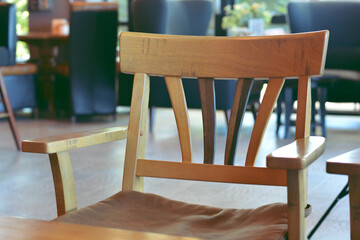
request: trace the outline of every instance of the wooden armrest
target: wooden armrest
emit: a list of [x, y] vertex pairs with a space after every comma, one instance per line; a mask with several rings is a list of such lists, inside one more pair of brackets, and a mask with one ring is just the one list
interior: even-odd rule
[[267, 167], [271, 168], [284, 169], [288, 169], [299, 170], [304, 169], [310, 165], [314, 161], [324, 152], [325, 148], [325, 138], [312, 136], [303, 139], [299, 139], [290, 144], [280, 148], [276, 150], [267, 156]]
[[127, 138], [127, 127], [115, 127], [113, 128], [108, 128], [74, 133], [66, 134], [55, 136], [22, 141], [22, 152], [44, 153], [48, 153], [47, 154], [71, 150], [102, 143], [120, 140]]
[[348, 152], [328, 160], [327, 159], [326, 167], [326, 171], [329, 173], [339, 174], [350, 175], [360, 175], [360, 148], [357, 149], [349, 152]]

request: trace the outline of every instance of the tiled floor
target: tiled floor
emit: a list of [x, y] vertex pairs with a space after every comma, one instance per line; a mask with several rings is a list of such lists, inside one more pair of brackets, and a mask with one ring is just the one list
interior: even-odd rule
[[[55, 199], [50, 168], [46, 155], [23, 153], [16, 151], [7, 122], [0, 120], [0, 215], [20, 216], [29, 218], [50, 219], [56, 217]], [[194, 182], [187, 182], [172, 180], [145, 179], [145, 191], [157, 193], [176, 199], [228, 208], [254, 207], [274, 201], [286, 202], [286, 189], [279, 187], [272, 187]], [[121, 189], [123, 163], [125, 142], [116, 142], [108, 144], [76, 150], [71, 153], [79, 207], [88, 205], [113, 194]], [[360, 117], [331, 116], [327, 117], [328, 133], [326, 150], [322, 157], [309, 168], [309, 201], [314, 209], [308, 220], [308, 232], [313, 227], [323, 213], [346, 183], [346, 177], [326, 174], [325, 169], [325, 162], [328, 158], [360, 146]], [[66, 120], [59, 121], [49, 120], [35, 120], [27, 118], [17, 120], [21, 138], [26, 139], [84, 130], [123, 125], [127, 125], [128, 115], [126, 111], [119, 114], [116, 122], [109, 120], [100, 119], [89, 123], [80, 123], [72, 124]], [[148, 134], [146, 157], [160, 160], [165, 159], [177, 160], [181, 158], [176, 128], [172, 112], [167, 109], [157, 109], [154, 130], [154, 134]], [[337, 205], [312, 239], [341, 240], [349, 239], [348, 196]], [[201, 114], [199, 110], [190, 110], [190, 117], [194, 159], [202, 159], [202, 137]], [[267, 154], [277, 147], [286, 144], [291, 140], [278, 139], [275, 135], [275, 118], [271, 118], [264, 140], [266, 144], [260, 151], [259, 159], [264, 159]], [[226, 131], [225, 119], [222, 112], [218, 112], [217, 125], [217, 134], [216, 163], [220, 164], [223, 158], [223, 150], [225, 145]], [[237, 159], [245, 158], [242, 148], [247, 147], [248, 140], [253, 122], [251, 114], [247, 114], [244, 121], [237, 152]], [[235, 163], [241, 164], [241, 159]], [[259, 161], [260, 166], [265, 161]]]

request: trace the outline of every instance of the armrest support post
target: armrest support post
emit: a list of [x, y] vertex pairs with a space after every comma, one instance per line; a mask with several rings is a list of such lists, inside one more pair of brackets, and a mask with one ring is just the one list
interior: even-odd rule
[[288, 187], [287, 189], [288, 195], [287, 193], [288, 203], [288, 238], [291, 239], [302, 239], [300, 240], [306, 239], [305, 233], [306, 233], [305, 213], [304, 209], [306, 208], [306, 197], [307, 193], [306, 192], [307, 188], [305, 185], [307, 182], [307, 170], [287, 170], [287, 183]]
[[58, 152], [56, 153], [49, 154], [49, 156], [52, 172], [54, 184], [56, 198], [57, 208], [57, 212], [58, 216], [64, 215], [66, 213], [77, 209], [77, 205], [75, 187], [74, 183], [73, 172], [69, 152]]

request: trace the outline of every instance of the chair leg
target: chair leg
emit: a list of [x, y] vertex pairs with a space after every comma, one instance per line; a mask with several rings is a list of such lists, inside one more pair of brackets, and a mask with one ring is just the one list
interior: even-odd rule
[[311, 90], [311, 134], [314, 135], [315, 135], [316, 131], [316, 127], [317, 125], [316, 120], [315, 118], [317, 113], [317, 109], [315, 107], [317, 99], [317, 88]]
[[291, 119], [290, 119], [292, 111], [293, 111], [293, 89], [291, 88], [285, 88], [284, 94], [285, 106], [285, 132], [284, 136], [285, 138], [289, 138], [289, 131], [291, 123]]
[[4, 79], [0, 71], [0, 94], [3, 101], [5, 111], [8, 115], [8, 119], [13, 136], [18, 149], [19, 150], [21, 150], [21, 143], [15, 119], [13, 112], [8, 96], [5, 84]]
[[149, 117], [149, 132], [152, 133], [153, 133], [153, 127], [155, 115], [155, 108], [153, 105], [151, 108], [150, 106]]
[[224, 110], [225, 117], [226, 119], [226, 123], [228, 127], [229, 124], [231, 112], [231, 109], [226, 109], [228, 110]]
[[325, 87], [321, 87], [320, 90], [319, 103], [320, 101], [320, 114], [322, 133], [323, 137], [325, 137], [327, 136], [326, 129], [326, 121], [325, 123], [326, 110], [325, 105], [327, 97], [327, 88]]
[[276, 136], [280, 136], [278, 134], [280, 126], [281, 126], [281, 121], [282, 107], [282, 103], [284, 100], [284, 94], [282, 90], [277, 100], [276, 115], [277, 115], [276, 130]]
[[326, 211], [318, 222], [315, 226], [311, 231], [307, 237], [309, 240], [317, 230], [328, 215], [335, 206], [339, 200], [340, 200], [348, 194], [349, 194], [349, 186], [348, 182], [345, 186], [332, 203]]
[[253, 117], [254, 121], [256, 121], [257, 114], [259, 107], [257, 107], [261, 104], [260, 103], [255, 101], [255, 102], [251, 104], [251, 110]]
[[359, 219], [360, 213], [360, 190], [359, 192], [360, 179], [359, 175], [349, 175], [349, 183], [350, 213], [350, 220], [351, 238], [352, 240], [359, 239], [360, 237], [360, 223]]

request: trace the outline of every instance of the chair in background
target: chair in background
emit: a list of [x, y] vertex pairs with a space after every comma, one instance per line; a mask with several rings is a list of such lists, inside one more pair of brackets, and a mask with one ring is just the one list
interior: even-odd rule
[[21, 150], [21, 143], [14, 115], [13, 110], [18, 110], [27, 107], [36, 108], [35, 91], [35, 84], [34, 75], [37, 71], [37, 67], [32, 64], [16, 64], [16, 45], [17, 41], [16, 28], [16, 7], [12, 4], [0, 3], [0, 96], [0, 100], [3, 104], [0, 107], [0, 117], [4, 117], [8, 118], [12, 133], [18, 149]]
[[[207, 34], [208, 27], [213, 11], [213, 2], [210, 0], [133, 0], [132, 10], [133, 12], [133, 27], [134, 31], [139, 32], [180, 35], [188, 35], [203, 36]], [[155, 115], [155, 107], [163, 107], [170, 108], [171, 104], [164, 79], [160, 77], [152, 77], [149, 103], [150, 109], [150, 132], [152, 132]], [[215, 80], [215, 84], [216, 104], [216, 109], [224, 111], [227, 123], [229, 119], [229, 114], [235, 94], [236, 84], [235, 80], [219, 81]], [[201, 105], [198, 82], [184, 78], [183, 83], [188, 108], [200, 109]], [[119, 81], [119, 105], [130, 105], [132, 80], [132, 77], [124, 74], [120, 74]], [[256, 114], [263, 82], [255, 82], [249, 102], [249, 106], [255, 116]]]
[[[23, 141], [23, 151], [49, 154], [54, 179], [59, 218], [54, 221], [111, 227], [209, 239], [280, 239], [288, 231], [289, 239], [305, 239], [305, 209], [307, 200], [307, 167], [321, 155], [324, 150], [325, 139], [321, 137], [310, 137], [310, 93], [311, 75], [322, 75], [328, 35], [327, 31], [310, 33], [265, 37], [238, 38], [200, 37], [123, 32], [120, 37], [120, 71], [135, 74], [128, 131], [124, 128], [116, 128], [57, 136]], [[272, 204], [249, 210], [221, 209], [175, 201], [153, 194], [143, 193], [143, 177], [151, 177], [216, 182], [287, 186], [288, 196], [288, 204]], [[120, 140], [127, 137], [122, 191], [99, 203], [76, 211], [75, 189], [69, 154], [69, 150], [105, 142]], [[174, 111], [177, 125], [182, 157], [177, 163], [169, 159], [159, 160], [145, 160], [146, 133], [149, 95], [151, 85], [149, 75], [164, 76]], [[296, 136], [296, 140], [290, 144], [274, 151], [267, 158], [267, 167], [254, 166], [264, 134], [278, 96], [287, 76], [299, 76], [299, 89]], [[230, 119], [224, 157], [224, 165], [214, 165], [215, 107], [214, 78], [226, 79], [231, 78], [237, 79], [236, 91]], [[193, 163], [191, 141], [187, 108], [181, 77], [198, 78], [201, 96], [204, 130], [204, 164]], [[238, 133], [245, 111], [251, 88], [255, 78], [269, 78], [268, 85], [254, 125], [246, 157], [245, 166], [233, 166]], [[303, 55], [303, 62], [295, 56]]]
[[74, 122], [78, 116], [87, 116], [97, 114], [112, 114], [116, 117], [116, 45], [117, 37], [118, 7], [117, 3], [97, 3], [75, 2], [70, 5], [71, 10], [70, 17], [69, 56], [69, 61], [67, 66], [58, 67], [63, 70], [57, 73], [55, 85], [55, 105], [59, 115], [61, 110], [72, 116]]
[[348, 191], [345, 193], [349, 193], [350, 201], [350, 217], [351, 239], [353, 240], [360, 239], [360, 220], [359, 222], [360, 207], [360, 149], [357, 149], [338, 156], [327, 161], [326, 165], [328, 174], [329, 173], [347, 175], [349, 179], [348, 184], [343, 191]]
[[[314, 78], [313, 85], [313, 92], [314, 102], [319, 99], [320, 107], [320, 124], [322, 127], [322, 134], [326, 136], [326, 126], [325, 117], [326, 115], [325, 102], [345, 102], [360, 103], [360, 34], [357, 30], [356, 24], [360, 21], [360, 2], [328, 1], [295, 1], [288, 4], [288, 16], [291, 32], [295, 33], [313, 31], [327, 29], [330, 31], [329, 45], [328, 49], [324, 76], [320, 78]], [[292, 102], [290, 97], [285, 102], [286, 108], [292, 110]], [[286, 114], [285, 121], [289, 121], [290, 114]], [[341, 112], [341, 114], [346, 114], [346, 112]]]

